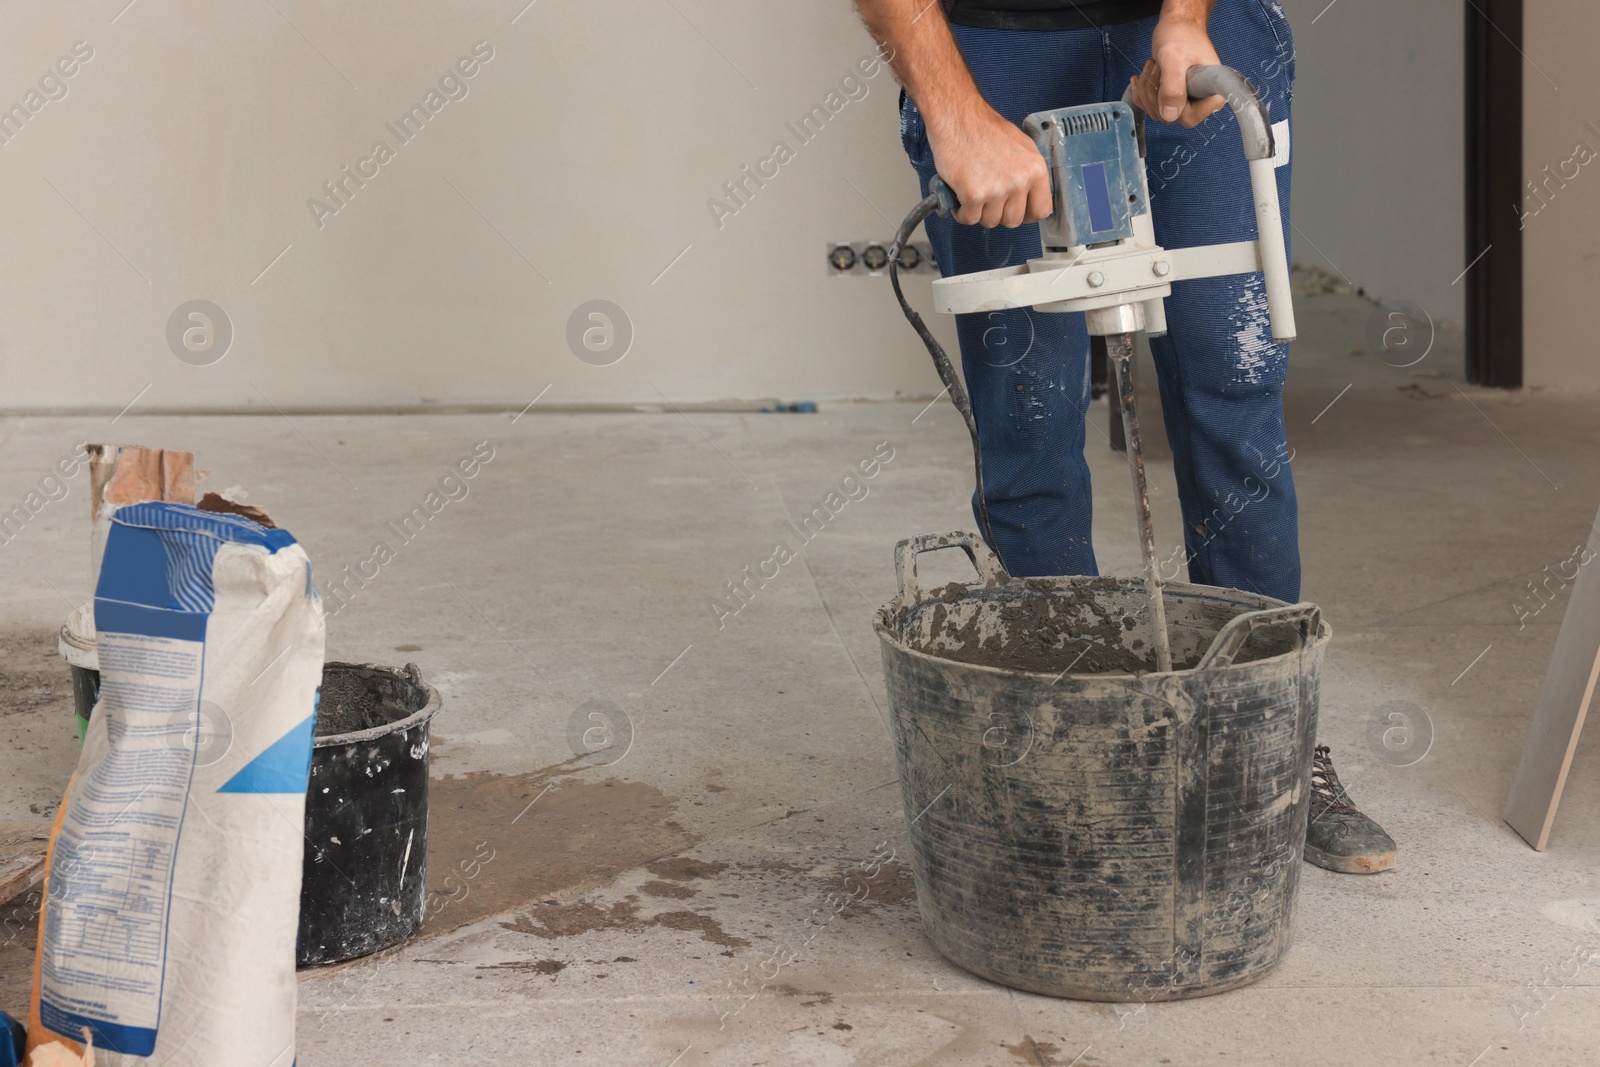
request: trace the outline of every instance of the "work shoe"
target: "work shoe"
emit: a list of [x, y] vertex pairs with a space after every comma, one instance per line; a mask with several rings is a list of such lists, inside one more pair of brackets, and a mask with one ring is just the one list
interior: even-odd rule
[[1393, 868], [1397, 850], [1396, 843], [1378, 824], [1355, 807], [1333, 768], [1328, 745], [1317, 745], [1314, 750], [1310, 812], [1304, 855], [1307, 861], [1323, 868], [1340, 873], [1363, 874], [1376, 873]]

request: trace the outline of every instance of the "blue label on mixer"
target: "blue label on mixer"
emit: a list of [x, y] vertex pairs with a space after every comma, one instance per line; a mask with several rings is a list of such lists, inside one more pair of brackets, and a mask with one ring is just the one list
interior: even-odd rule
[[1085, 164], [1081, 169], [1092, 231], [1098, 233], [1113, 229], [1115, 225], [1111, 206], [1105, 163]]

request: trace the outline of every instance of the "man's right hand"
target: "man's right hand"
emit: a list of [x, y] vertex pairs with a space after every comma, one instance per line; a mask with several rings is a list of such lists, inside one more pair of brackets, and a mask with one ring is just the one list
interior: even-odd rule
[[923, 115], [937, 170], [961, 201], [954, 217], [959, 223], [1013, 227], [1040, 220], [1052, 213], [1052, 199], [1046, 163], [1032, 139], [993, 110], [981, 97], [974, 97], [944, 116]]
[[880, 50], [887, 49], [895, 73], [922, 115], [938, 172], [962, 202], [954, 217], [960, 223], [1013, 227], [1048, 217], [1052, 208], [1047, 168], [1037, 147], [1018, 127], [1008, 122], [985, 101], [961, 55], [942, 7], [933, 0], [857, 0], [857, 5]]

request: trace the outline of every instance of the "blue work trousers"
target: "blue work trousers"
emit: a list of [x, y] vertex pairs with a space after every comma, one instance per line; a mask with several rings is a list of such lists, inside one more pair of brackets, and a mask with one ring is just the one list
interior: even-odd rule
[[[1192, 582], [1250, 590], [1291, 602], [1299, 600], [1298, 516], [1281, 405], [1289, 348], [1272, 342], [1262, 275], [1255, 273], [1175, 282], [1165, 304], [1169, 333], [1151, 340], [1184, 523], [1185, 545], [1158, 547], [1165, 578], [1176, 578], [1184, 561]], [[989, 515], [1002, 562], [1016, 576], [1098, 574], [1091, 539], [1091, 476], [1083, 456], [1090, 391], [1088, 340], [1082, 315], [1021, 309], [959, 316], [957, 324], [964, 373], [978, 425]], [[1149, 57], [1154, 18], [1103, 27], [1051, 32], [952, 27], [984, 98], [1005, 118], [1017, 123], [1036, 111], [1118, 99]], [[1253, 199], [1236, 121], [1226, 106], [1194, 129], [1147, 121], [1147, 174], [1156, 240], [1175, 249], [1255, 238]], [[1287, 141], [1295, 61], [1288, 21], [1273, 0], [1218, 0], [1208, 28], [1221, 60], [1249, 77], [1268, 106], [1279, 142]], [[1022, 263], [1041, 254], [1038, 225], [988, 229], [934, 217], [925, 224], [940, 269], [949, 276]], [[903, 145], [926, 190], [936, 168], [922, 118], [908, 99], [901, 113]], [[1283, 158], [1275, 174], [1287, 241], [1290, 216], [1290, 164]], [[1131, 519], [1133, 507], [1126, 482], [1115, 488]], [[1106, 446], [1096, 426], [1095, 444]]]

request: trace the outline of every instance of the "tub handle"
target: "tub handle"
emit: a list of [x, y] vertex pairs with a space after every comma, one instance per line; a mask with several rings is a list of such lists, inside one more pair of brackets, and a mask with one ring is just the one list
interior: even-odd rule
[[1248, 639], [1260, 628], [1276, 625], [1297, 624], [1299, 647], [1304, 648], [1321, 628], [1320, 607], [1310, 601], [1296, 604], [1247, 612], [1234, 617], [1221, 629], [1194, 669], [1201, 670], [1230, 666]]
[[899, 541], [895, 549], [895, 562], [900, 604], [907, 605], [919, 602], [922, 598], [916, 570], [916, 558], [920, 554], [946, 548], [962, 548], [986, 587], [1000, 586], [1010, 581], [1010, 576], [993, 550], [975, 532], [955, 531], [946, 534], [925, 534]]

